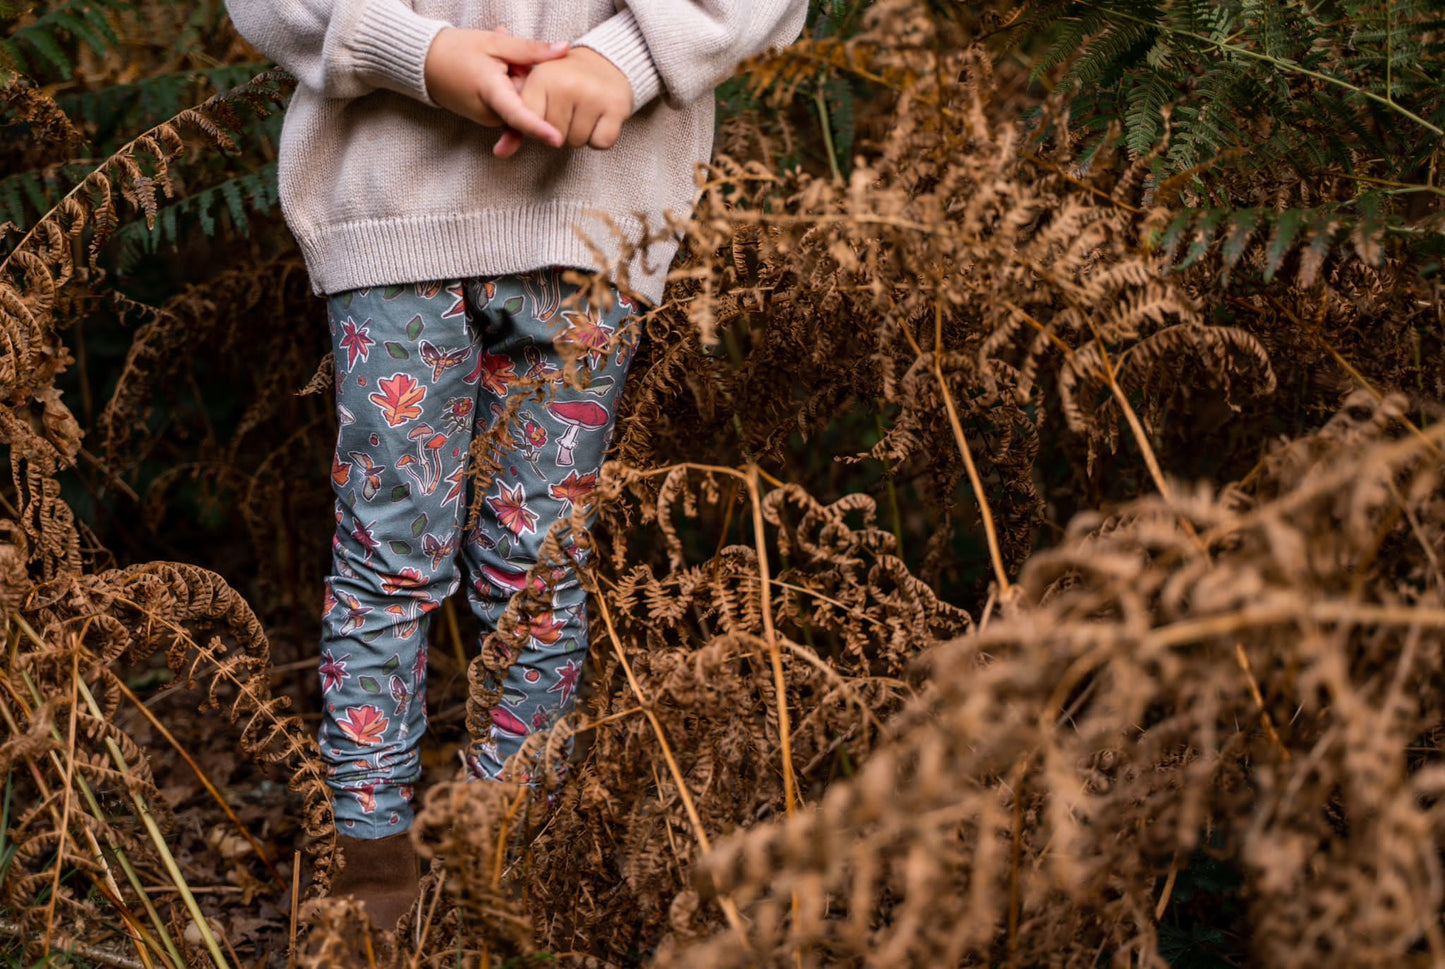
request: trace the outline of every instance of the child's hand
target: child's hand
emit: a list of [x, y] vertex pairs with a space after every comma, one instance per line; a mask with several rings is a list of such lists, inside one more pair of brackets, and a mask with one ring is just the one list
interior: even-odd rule
[[474, 30], [448, 27], [438, 33], [428, 51], [424, 67], [425, 80], [430, 97], [440, 106], [484, 126], [503, 126], [556, 147], [563, 145], [565, 129], [546, 121], [541, 113], [525, 103], [509, 73], [513, 65], [524, 68], [567, 56], [568, 44], [550, 44], [508, 36], [504, 31]]
[[[521, 100], [526, 107], [561, 132], [568, 147], [579, 148], [585, 145], [602, 150], [611, 148], [617, 141], [623, 124], [631, 114], [633, 92], [627, 77], [611, 61], [589, 48], [570, 49], [565, 57], [524, 69], [525, 79], [521, 86]], [[494, 154], [505, 159], [513, 155], [529, 132], [514, 127], [499, 139]]]

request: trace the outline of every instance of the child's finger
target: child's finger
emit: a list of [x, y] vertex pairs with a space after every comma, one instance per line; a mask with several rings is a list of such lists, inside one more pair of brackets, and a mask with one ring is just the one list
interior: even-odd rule
[[588, 143], [591, 148], [605, 150], [612, 148], [616, 143], [620, 136], [623, 120], [622, 116], [604, 113], [598, 120], [591, 133]]
[[504, 31], [494, 30], [489, 43], [487, 53], [507, 63], [517, 65], [534, 64], [556, 59], [566, 55], [570, 45], [565, 42], [550, 43], [514, 37]]
[[558, 148], [563, 144], [563, 134], [524, 102], [511, 78], [502, 76], [498, 83], [490, 85], [488, 101], [490, 107], [505, 124], [516, 130], [519, 135], [536, 139]]
[[503, 159], [512, 157], [523, 146], [524, 138], [512, 128], [508, 127], [504, 129], [493, 149], [495, 157]]
[[580, 148], [589, 144], [592, 133], [599, 119], [601, 112], [593, 110], [588, 110], [580, 105], [574, 111], [567, 132], [566, 143], [569, 148]]

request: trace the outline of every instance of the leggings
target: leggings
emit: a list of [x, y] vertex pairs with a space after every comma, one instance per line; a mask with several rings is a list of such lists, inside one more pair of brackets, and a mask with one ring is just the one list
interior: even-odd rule
[[[413, 786], [421, 775], [418, 745], [426, 726], [425, 687], [429, 617], [457, 587], [465, 563], [467, 599], [486, 640], [515, 592], [523, 590], [549, 530], [595, 487], [630, 359], [632, 340], [615, 338], [637, 306], [615, 292], [610, 310], [580, 302], [557, 268], [519, 275], [357, 289], [328, 297], [328, 313], [335, 353], [338, 436], [331, 477], [336, 497], [332, 571], [325, 583], [320, 671], [324, 703], [319, 737], [340, 831], [355, 838], [380, 838], [410, 827]], [[491, 710], [491, 736], [474, 738], [465, 760], [471, 777], [493, 779], [530, 733], [545, 729], [572, 709], [588, 643], [586, 601], [577, 573], [586, 554], [565, 538], [563, 561], [550, 563], [550, 608], [529, 617], [520, 651], [500, 684], [502, 702]], [[471, 439], [510, 412], [508, 442], [481, 498], [476, 527], [465, 529], [471, 499], [467, 463]], [[578, 360], [581, 390], [552, 379], [569, 359]]]

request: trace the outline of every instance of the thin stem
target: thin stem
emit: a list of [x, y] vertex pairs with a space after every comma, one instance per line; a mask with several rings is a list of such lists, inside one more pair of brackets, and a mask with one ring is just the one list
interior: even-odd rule
[[779, 726], [786, 812], [790, 816], [796, 812], [796, 778], [792, 761], [791, 728], [787, 704], [786, 683], [780, 648], [772, 614], [770, 569], [765, 541], [764, 523], [756, 466], [750, 464], [748, 468], [747, 485], [752, 506], [754, 537], [761, 586], [759, 595], [763, 628], [772, 668]]
[[[199, 905], [167, 844], [157, 823], [144, 801], [135, 790], [131, 789], [128, 793], [170, 876], [194, 922], [216, 966], [220, 969], [229, 969], [229, 965]], [[113, 738], [107, 736], [104, 741], [113, 761], [123, 774], [129, 774], [130, 768], [123, 754]], [[93, 716], [98, 720], [104, 720], [103, 714], [84, 681], [79, 679], [78, 686]]]
[[[704, 853], [711, 853], [711, 844], [689, 789], [659, 720], [653, 710], [651, 702], [635, 675], [616, 631], [605, 596], [595, 596], [609, 638], [622, 665], [627, 679], [653, 729], [694, 830], [694, 834]], [[730, 926], [737, 934], [741, 943], [747, 945], [746, 930], [736, 906], [729, 894], [720, 894], [717, 901]]]
[[[963, 461], [978, 504], [993, 568], [1001, 599], [1009, 599], [1012, 587], [1003, 564], [1000, 546], [990, 505], [959, 418], [953, 397], [942, 369], [942, 340], [943, 310], [940, 279], [938, 284], [940, 292], [935, 296], [935, 328], [934, 351], [930, 368], [940, 389], [950, 426]], [[909, 328], [904, 326], [903, 330], [916, 354], [923, 357], [923, 352]]]
[[[1354, 93], [1379, 104], [1422, 126], [1438, 137], [1445, 136], [1445, 131], [1389, 98], [1383, 97], [1340, 78], [1307, 68], [1297, 62], [1262, 53], [1237, 45], [1133, 15], [1117, 9], [1111, 8], [1104, 12], [1108, 15], [1147, 26], [1165, 33], [1190, 38], [1211, 47], [1270, 64], [1283, 70], [1309, 77]], [[1100, 9], [1099, 5], [1088, 0], [1080, 0], [1084, 5]]]

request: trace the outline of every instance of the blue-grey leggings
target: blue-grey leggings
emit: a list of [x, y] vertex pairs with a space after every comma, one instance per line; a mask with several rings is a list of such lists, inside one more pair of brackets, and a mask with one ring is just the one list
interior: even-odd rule
[[[425, 689], [428, 619], [460, 581], [459, 554], [466, 567], [468, 601], [486, 636], [494, 630], [512, 595], [523, 589], [550, 527], [566, 518], [596, 485], [634, 343], [624, 331], [637, 306], [615, 293], [611, 308], [587, 305], [555, 269], [526, 274], [352, 290], [328, 298], [329, 321], [335, 351], [338, 436], [331, 477], [337, 499], [332, 573], [326, 581], [320, 673], [325, 703], [320, 735], [340, 831], [356, 838], [380, 838], [410, 827], [412, 787], [420, 775], [419, 742], [426, 726]], [[491, 710], [491, 736], [475, 739], [465, 760], [475, 778], [493, 778], [529, 734], [546, 727], [572, 708], [588, 645], [585, 594], [576, 576], [584, 555], [567, 539], [562, 561], [551, 565], [550, 609], [533, 610], [525, 626], [524, 643], [501, 684], [502, 702]], [[482, 496], [476, 527], [464, 530], [470, 498], [466, 463], [472, 438], [508, 415], [507, 447], [492, 455], [500, 464]], [[575, 388], [555, 379], [568, 358], [581, 363]]]

